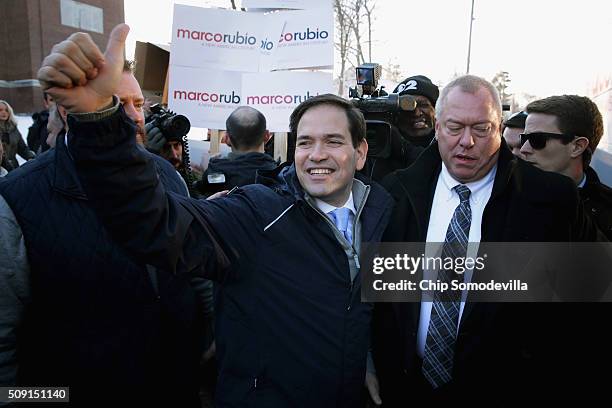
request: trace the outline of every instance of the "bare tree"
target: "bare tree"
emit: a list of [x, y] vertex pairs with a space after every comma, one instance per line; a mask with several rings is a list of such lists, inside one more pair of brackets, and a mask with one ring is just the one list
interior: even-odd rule
[[399, 64], [395, 63], [391, 60], [390, 59], [386, 67], [384, 67], [383, 70], [386, 79], [387, 79], [395, 83], [399, 83], [403, 78], [402, 76], [402, 72]]
[[372, 24], [374, 17], [373, 13], [376, 5], [375, 1], [371, 0], [364, 0], [364, 4], [363, 6], [365, 11], [365, 15], [367, 20], [368, 44], [368, 58], [369, 62], [372, 62]]
[[365, 0], [353, 0], [349, 3], [351, 10], [347, 15], [350, 26], [352, 30], [355, 41], [355, 48], [354, 48], [356, 60], [357, 61], [356, 65], [359, 65], [365, 62], [361, 41], [361, 36], [362, 10], [363, 4]]
[[508, 72], [504, 71], [499, 71], [494, 77], [491, 81], [498, 91], [500, 96], [500, 98], [503, 104], [508, 104], [508, 99], [511, 95], [507, 93], [507, 89], [511, 80]]
[[346, 6], [346, 0], [334, 0], [334, 8], [336, 13], [337, 33], [338, 36], [336, 46], [340, 55], [340, 70], [338, 94], [342, 96], [344, 89], [344, 78], [350, 51], [352, 44], [351, 28], [347, 17], [348, 9]]
[[372, 61], [372, 30], [374, 19], [375, 0], [334, 0], [334, 10], [336, 14], [337, 35], [336, 40], [336, 47], [340, 54], [340, 64], [339, 93], [341, 94], [344, 88], [345, 80], [344, 75], [348, 67], [355, 67], [365, 62], [364, 45], [363, 37], [367, 37], [368, 46], [367, 50], [368, 61]]

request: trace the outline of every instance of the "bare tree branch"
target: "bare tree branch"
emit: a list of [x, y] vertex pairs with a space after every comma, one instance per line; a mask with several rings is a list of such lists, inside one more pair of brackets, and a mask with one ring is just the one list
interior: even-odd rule
[[374, 19], [375, 0], [334, 0], [334, 10], [336, 14], [336, 47], [339, 51], [340, 61], [339, 94], [343, 92], [345, 80], [345, 74], [347, 70], [347, 65], [356, 66], [363, 64], [366, 61], [365, 57], [363, 43], [363, 34], [364, 28], [368, 44], [368, 60], [371, 61], [372, 57], [372, 27]]
[[376, 5], [375, 1], [371, 0], [364, 0], [364, 4], [365, 14], [367, 19], [368, 41], [368, 54], [369, 62], [372, 62], [372, 21], [374, 17], [373, 13]]

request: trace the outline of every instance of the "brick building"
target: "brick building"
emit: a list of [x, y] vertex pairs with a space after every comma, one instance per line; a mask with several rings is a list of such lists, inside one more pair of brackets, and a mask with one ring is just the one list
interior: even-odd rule
[[73, 32], [82, 31], [89, 33], [95, 42], [104, 50], [110, 32], [115, 25], [124, 22], [124, 0], [3, 0], [0, 9], [0, 31], [0, 99], [6, 99], [13, 107], [16, 113], [31, 113], [42, 109], [42, 92], [37, 80], [37, 72], [44, 57], [49, 54], [53, 45], [65, 39]]

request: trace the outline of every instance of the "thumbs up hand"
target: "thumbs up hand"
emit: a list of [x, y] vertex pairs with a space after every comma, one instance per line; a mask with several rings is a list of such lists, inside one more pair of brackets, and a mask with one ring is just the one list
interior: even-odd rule
[[124, 24], [119, 24], [112, 30], [105, 52], [101, 51], [88, 34], [79, 32], [73, 34], [66, 40], [54, 46], [50, 54], [44, 59], [38, 74], [38, 78], [44, 91], [50, 94], [56, 102], [65, 107], [69, 113], [77, 113], [94, 112], [105, 108], [112, 104], [112, 96], [116, 93], [123, 69], [124, 61], [125, 41], [130, 28]]

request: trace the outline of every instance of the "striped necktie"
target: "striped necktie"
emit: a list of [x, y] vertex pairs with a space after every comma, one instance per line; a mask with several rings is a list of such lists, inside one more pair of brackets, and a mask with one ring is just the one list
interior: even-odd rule
[[[422, 371], [425, 377], [434, 389], [447, 383], [451, 380], [461, 298], [461, 291], [449, 291], [444, 292], [436, 291], [434, 295], [430, 320], [427, 334]], [[459, 195], [460, 203], [455, 210], [447, 231], [442, 251], [442, 259], [449, 257], [454, 259], [466, 257], [469, 233], [472, 215], [469, 200], [471, 192], [465, 185], [457, 185], [452, 189]], [[443, 269], [438, 271], [438, 281], [449, 283], [453, 280], [463, 281], [463, 274], [456, 274], [453, 270], [448, 271]]]

